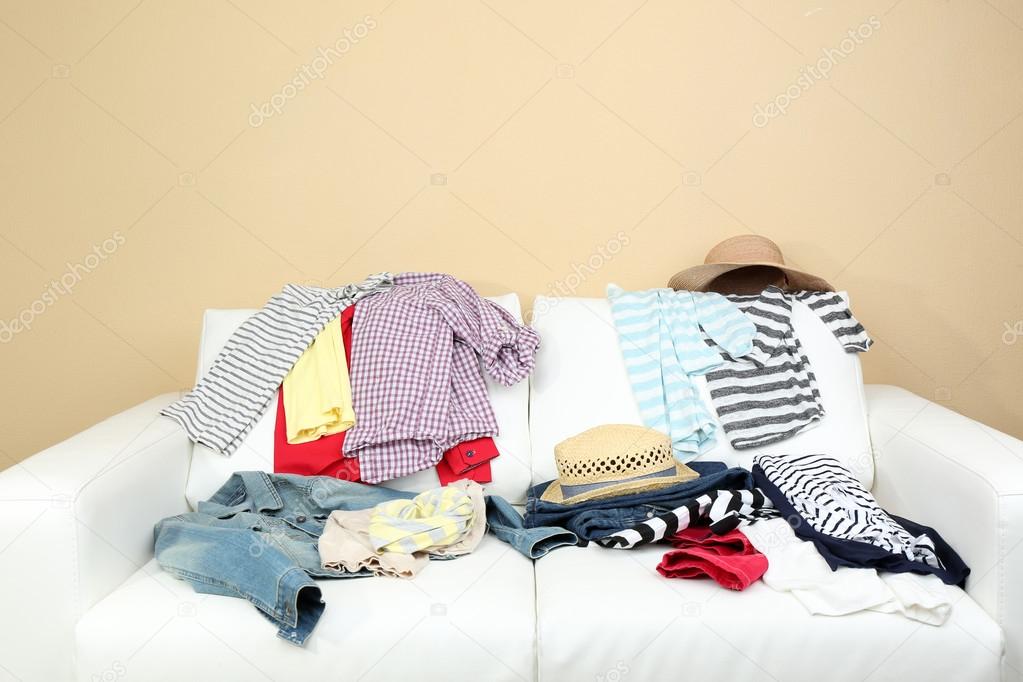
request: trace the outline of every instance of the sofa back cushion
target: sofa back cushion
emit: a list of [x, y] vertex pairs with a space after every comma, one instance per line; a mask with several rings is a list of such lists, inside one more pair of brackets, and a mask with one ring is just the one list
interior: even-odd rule
[[[533, 483], [555, 479], [557, 472], [553, 454], [555, 444], [590, 427], [608, 423], [642, 424], [630, 386], [607, 299], [538, 297], [534, 302], [533, 326], [541, 335], [541, 344], [531, 382], [530, 429], [533, 457]], [[762, 453], [812, 454], [827, 453], [845, 463], [868, 489], [872, 486], [873, 468], [860, 363], [856, 353], [846, 353], [821, 320], [801, 303], [794, 303], [792, 322], [818, 381], [825, 412], [824, 418], [812, 427], [786, 440], [753, 449], [735, 450], [729, 444], [719, 423], [715, 445], [698, 459], [717, 460], [736, 466], [751, 467], [754, 454]], [[707, 406], [711, 405], [705, 377], [693, 378]]]
[[[493, 483], [484, 486], [490, 492], [504, 497], [514, 503], [521, 503], [530, 481], [531, 463], [528, 429], [528, 386], [526, 380], [512, 387], [500, 386], [487, 377], [487, 386], [500, 431], [495, 440], [500, 456], [492, 462]], [[273, 442], [277, 406], [275, 397], [271, 404], [234, 454], [228, 457], [198, 445], [194, 446], [186, 493], [190, 505], [194, 508], [198, 501], [208, 499], [233, 472], [244, 470], [273, 471]], [[213, 309], [205, 311], [196, 380], [206, 372], [232, 333], [255, 311], [243, 309]], [[382, 484], [403, 490], [422, 491], [440, 485], [435, 472], [432, 468]], [[521, 320], [521, 307], [516, 293], [489, 298]]]

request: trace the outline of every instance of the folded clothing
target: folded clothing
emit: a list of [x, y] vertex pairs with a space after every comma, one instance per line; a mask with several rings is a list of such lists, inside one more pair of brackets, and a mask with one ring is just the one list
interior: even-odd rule
[[383, 552], [396, 552], [410, 554], [454, 544], [459, 541], [472, 525], [474, 514], [472, 499], [462, 488], [452, 486], [424, 491], [410, 500], [394, 500], [377, 505], [373, 510], [369, 526], [370, 540], [374, 549]]
[[[282, 385], [279, 395], [274, 440], [274, 472], [307, 475], [323, 475], [355, 482], [362, 481], [358, 457], [345, 457], [342, 453], [347, 431], [322, 436], [308, 442], [292, 443], [288, 441], [289, 422], [286, 410], [286, 386]], [[490, 461], [500, 455], [492, 438], [486, 437], [463, 442], [446, 451], [436, 468], [441, 486], [460, 479], [467, 479], [482, 483], [492, 482]], [[341, 343], [343, 348], [347, 365], [351, 366], [353, 322], [356, 306], [352, 304], [340, 314]]]
[[879, 573], [875, 569], [838, 567], [833, 571], [812, 543], [798, 538], [785, 519], [772, 519], [745, 528], [744, 533], [755, 548], [767, 557], [769, 567], [763, 577], [765, 584], [778, 592], [789, 592], [813, 615], [839, 616], [867, 610], [900, 614], [912, 620], [932, 625], [942, 625], [951, 613], [954, 588], [945, 585], [934, 575]]
[[361, 473], [357, 458], [346, 458], [340, 454], [346, 432], [327, 435], [307, 442], [297, 443], [288, 443], [286, 434], [288, 422], [285, 409], [284, 390], [283, 386], [278, 401], [274, 438], [274, 472], [315, 476], [322, 475], [357, 482], [361, 481]]
[[963, 586], [970, 570], [958, 555], [935, 530], [885, 512], [875, 499], [840, 462], [824, 455], [789, 456], [785, 455], [757, 455], [754, 460], [753, 475], [756, 483], [771, 499], [800, 537], [812, 541], [832, 569], [842, 566], [937, 575], [945, 584]]
[[[282, 397], [278, 403], [274, 442], [274, 472], [307, 475], [322, 475], [355, 482], [362, 482], [358, 457], [345, 457], [341, 453], [346, 432], [323, 436], [315, 440], [303, 443], [288, 443], [286, 435], [287, 421], [284, 402]], [[449, 485], [460, 480], [468, 480], [480, 483], [489, 483], [493, 480], [491, 460], [499, 455], [494, 439], [486, 437], [459, 444], [444, 453], [443, 459], [437, 463], [436, 469], [440, 485]], [[473, 451], [485, 460], [476, 465], [458, 470], [454, 469], [448, 461], [453, 461], [457, 467], [464, 463], [466, 450]]]
[[[278, 399], [277, 415], [274, 440], [274, 472], [307, 475], [326, 475], [345, 480], [360, 481], [360, 474], [357, 458], [343, 458], [342, 450], [347, 431], [323, 436], [309, 442], [297, 443], [288, 443], [288, 416], [286, 410], [287, 401], [285, 394], [288, 386], [282, 385]], [[346, 363], [350, 365], [352, 348], [352, 324], [356, 307], [352, 305], [341, 312], [339, 325]]]
[[[372, 575], [371, 571], [350, 572], [340, 568], [325, 568], [318, 546], [332, 512], [370, 509], [383, 502], [414, 497], [415, 493], [321, 476], [313, 477], [257, 471], [236, 471], [209, 500], [199, 502], [197, 511], [178, 514], [161, 520], [154, 530], [154, 554], [162, 569], [193, 586], [198, 593], [209, 593], [212, 585], [217, 586], [217, 593], [248, 600], [277, 627], [278, 634], [288, 642], [302, 647], [324, 611], [321, 591], [314, 578], [350, 578]], [[521, 517], [504, 498], [492, 496], [485, 498], [487, 510], [486, 525], [495, 535], [526, 557], [537, 558], [560, 546], [575, 543], [575, 536], [559, 528], [524, 529]], [[463, 539], [471, 547], [473, 531], [485, 521], [474, 518], [472, 528]], [[478, 502], [467, 483], [465, 489], [476, 506]]]
[[331, 512], [318, 543], [322, 568], [354, 573], [367, 573], [375, 575], [403, 578], [413, 578], [425, 567], [430, 557], [452, 558], [471, 553], [478, 547], [486, 531], [486, 504], [482, 488], [478, 483], [462, 480], [451, 486], [451, 491], [458, 491], [469, 498], [472, 506], [472, 520], [455, 543], [409, 553], [377, 550], [371, 538], [370, 529], [373, 515], [377, 507], [358, 510], [336, 510]]
[[450, 488], [462, 490], [470, 499], [472, 506], [472, 518], [467, 529], [457, 542], [444, 546], [435, 546], [430, 551], [431, 556], [442, 557], [456, 557], [471, 553], [479, 546], [487, 529], [487, 511], [483, 488], [476, 482], [465, 479], [450, 484]]
[[664, 514], [652, 517], [634, 526], [598, 539], [598, 543], [605, 547], [629, 549], [676, 535], [682, 530], [692, 526], [706, 525], [715, 534], [722, 535], [738, 527], [753, 523], [760, 519], [777, 517], [778, 513], [769, 499], [760, 490], [713, 490], [699, 497], [684, 501], [680, 506]]
[[722, 535], [717, 535], [708, 527], [688, 527], [671, 537], [670, 542], [676, 549], [666, 553], [657, 567], [659, 573], [668, 578], [697, 578], [710, 577], [723, 587], [739, 591], [743, 590], [763, 576], [768, 567], [767, 557], [757, 551], [741, 531], [734, 529]]
[[285, 377], [282, 384], [282, 395], [287, 415], [287, 438], [289, 443], [303, 443], [318, 439], [322, 436], [343, 432], [355, 425], [355, 421], [345, 348], [340, 320], [336, 318], [320, 332]]
[[719, 489], [752, 490], [753, 482], [750, 471], [740, 468], [727, 468], [722, 462], [708, 461], [694, 461], [687, 464], [701, 477], [670, 487], [620, 496], [596, 499], [567, 505], [540, 499], [550, 482], [536, 485], [528, 490], [524, 524], [527, 528], [546, 527], [560, 527], [572, 532], [581, 540], [595, 540], [624, 529], [631, 528], [650, 518], [649, 513], [668, 512], [709, 491]]
[[519, 323], [512, 314], [493, 302], [480, 298], [471, 286], [448, 275], [429, 273], [402, 273], [385, 297], [369, 297], [357, 308], [354, 329], [355, 351], [351, 377], [357, 422], [344, 443], [346, 455], [359, 457], [363, 479], [371, 483], [394, 479], [435, 465], [449, 448], [466, 440], [497, 435], [498, 427], [481, 369], [502, 385], [512, 385], [524, 379], [534, 367], [539, 338], [535, 331]]
[[374, 575], [413, 579], [428, 563], [428, 555], [424, 552], [410, 553], [378, 552], [370, 541], [369, 528], [372, 509], [354, 511], [336, 510], [329, 515], [323, 532], [318, 541], [318, 547], [322, 568], [353, 573], [367, 572]]

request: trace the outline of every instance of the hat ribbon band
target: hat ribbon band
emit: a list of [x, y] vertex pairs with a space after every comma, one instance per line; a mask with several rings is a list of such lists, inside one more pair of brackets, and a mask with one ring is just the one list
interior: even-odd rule
[[577, 495], [612, 486], [651, 479], [671, 477], [676, 475], [677, 471], [677, 467], [674, 463], [670, 463], [667, 469], [633, 477], [585, 484], [569, 485], [562, 483], [561, 488], [562, 492], [565, 497], [573, 497]]

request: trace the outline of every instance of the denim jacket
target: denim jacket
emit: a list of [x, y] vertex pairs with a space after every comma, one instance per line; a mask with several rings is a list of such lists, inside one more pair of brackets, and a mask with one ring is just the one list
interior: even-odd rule
[[752, 472], [741, 468], [727, 468], [722, 462], [708, 461], [696, 461], [686, 464], [698, 473], [701, 477], [674, 486], [628, 495], [592, 500], [575, 504], [561, 504], [539, 499], [550, 483], [537, 484], [528, 491], [524, 523], [528, 529], [552, 526], [561, 527], [573, 533], [584, 543], [636, 525], [648, 519], [681, 506], [686, 501], [714, 489], [753, 489]]
[[[413, 498], [416, 493], [323, 477], [246, 471], [236, 473], [207, 501], [199, 502], [197, 511], [166, 518], [155, 526], [155, 556], [163, 569], [192, 585], [197, 592], [245, 598], [278, 627], [278, 635], [295, 645], [303, 645], [325, 609], [321, 591], [312, 578], [366, 577], [368, 572], [352, 573], [322, 568], [317, 544], [330, 511], [366, 509], [391, 500]], [[529, 558], [537, 558], [557, 547], [575, 543], [575, 537], [560, 528], [525, 528], [519, 514], [503, 498], [491, 497], [487, 500], [489, 529]]]

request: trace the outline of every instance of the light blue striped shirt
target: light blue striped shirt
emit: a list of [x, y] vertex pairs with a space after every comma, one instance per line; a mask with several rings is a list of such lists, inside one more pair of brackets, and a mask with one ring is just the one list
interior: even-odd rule
[[733, 357], [741, 357], [751, 351], [756, 327], [736, 306], [719, 294], [681, 291], [665, 288], [628, 292], [610, 283], [607, 293], [628, 375], [642, 420], [646, 426], [670, 435], [676, 458], [683, 462], [690, 461], [713, 445], [716, 423], [701, 399], [689, 376], [704, 374], [722, 363], [721, 354], [704, 340], [708, 337]]

